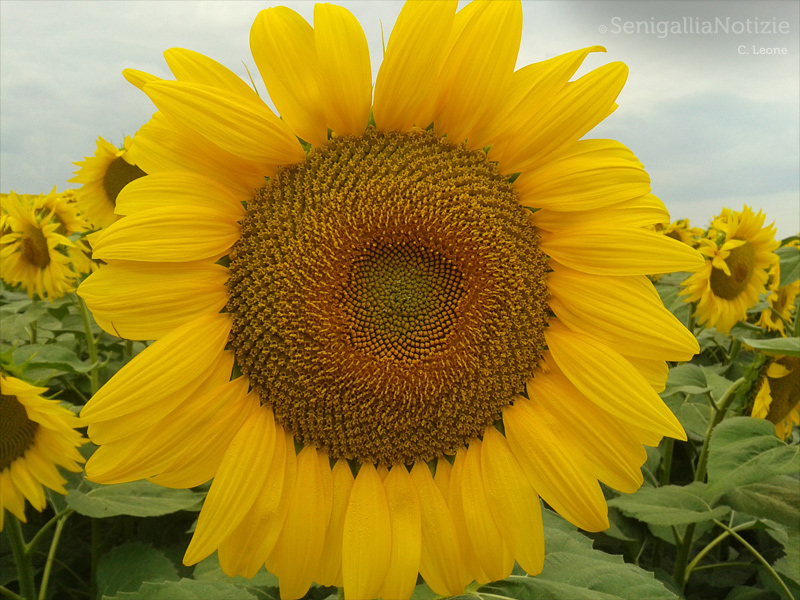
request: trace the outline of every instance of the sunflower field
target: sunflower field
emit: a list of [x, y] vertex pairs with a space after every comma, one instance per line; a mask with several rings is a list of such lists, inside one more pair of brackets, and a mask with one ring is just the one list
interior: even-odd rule
[[70, 190], [0, 195], [0, 594], [10, 600], [224, 600], [643, 599], [800, 600], [800, 234], [776, 240], [775, 216], [747, 206], [723, 207], [703, 228], [671, 217], [634, 152], [619, 142], [585, 136], [614, 111], [628, 68], [616, 61], [572, 79], [593, 46], [514, 70], [522, 26], [519, 2], [472, 2], [456, 13], [456, 2], [406, 2], [390, 35], [374, 86], [364, 34], [354, 15], [336, 5], [316, 5], [313, 27], [290, 8], [261, 10], [249, 32], [253, 59], [278, 114], [245, 81], [209, 57], [175, 47], [164, 53], [174, 81], [126, 68], [123, 76], [152, 101], [158, 112], [118, 146], [100, 137], [93, 155], [78, 161]]

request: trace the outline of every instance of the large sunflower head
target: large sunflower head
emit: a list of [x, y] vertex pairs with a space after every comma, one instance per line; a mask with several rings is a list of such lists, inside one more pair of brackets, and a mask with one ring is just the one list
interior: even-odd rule
[[778, 356], [768, 359], [763, 365], [760, 376], [755, 386], [756, 394], [753, 402], [752, 417], [766, 419], [775, 424], [776, 434], [782, 439], [787, 439], [791, 433], [794, 425], [800, 424], [800, 358], [787, 356]]
[[66, 237], [69, 220], [62, 221], [57, 211], [61, 209], [66, 217], [70, 213], [58, 200], [55, 191], [47, 196], [28, 196], [11, 193], [3, 196], [0, 211], [4, 215], [0, 232], [0, 271], [3, 281], [12, 286], [20, 285], [32, 298], [35, 292], [40, 298], [56, 299], [73, 290], [73, 283], [77, 275], [73, 270], [67, 252], [74, 244]]
[[82, 215], [95, 229], [103, 229], [116, 221], [115, 206], [119, 193], [128, 183], [145, 175], [144, 171], [136, 165], [128, 153], [132, 140], [130, 136], [126, 136], [122, 148], [118, 148], [101, 137], [96, 141], [97, 146], [94, 156], [75, 163], [80, 168], [70, 182], [82, 184], [75, 192], [76, 200]]
[[33, 386], [19, 379], [0, 374], [0, 532], [3, 528], [5, 509], [24, 522], [26, 500], [39, 512], [46, 507], [45, 487], [62, 494], [67, 493], [63, 486], [65, 481], [58, 471], [58, 466], [74, 472], [81, 472], [84, 460], [77, 449], [88, 441], [75, 429], [81, 426], [79, 419], [72, 412], [55, 401], [46, 399], [41, 396], [47, 389]]
[[596, 531], [608, 526], [601, 481], [628, 492], [641, 485], [642, 444], [657, 444], [663, 435], [684, 438], [683, 429], [656, 394], [666, 381], [666, 360], [688, 360], [698, 349], [696, 341], [662, 305], [646, 274], [701, 268], [703, 260], [694, 249], [644, 228], [669, 219], [634, 153], [615, 141], [580, 139], [613, 110], [628, 69], [616, 62], [570, 81], [593, 46], [514, 71], [521, 34], [520, 2], [475, 2], [458, 11], [455, 2], [407, 2], [397, 19], [373, 89], [366, 39], [356, 19], [342, 7], [316, 5], [313, 26], [287, 7], [262, 10], [251, 29], [251, 50], [279, 117], [237, 75], [205, 56], [177, 48], [164, 53], [175, 81], [127, 70], [125, 75], [152, 99], [159, 111], [139, 132], [129, 152], [148, 175], [129, 184], [118, 196], [117, 213], [126, 216], [94, 239], [95, 256], [108, 262], [79, 288], [102, 327], [125, 337], [157, 340], [102, 388], [82, 411], [98, 449], [87, 465], [87, 476], [104, 483], [144, 478], [171, 487], [190, 487], [214, 478], [184, 561], [193, 564], [217, 550], [225, 572], [252, 576], [262, 564], [279, 576], [283, 598], [300, 598], [313, 581], [344, 586], [348, 598], [409, 598], [419, 573], [438, 594], [458, 595], [470, 580], [485, 582], [507, 577], [515, 561], [532, 574], [542, 569], [543, 543], [539, 496], [579, 527]]
[[760, 211], [756, 214], [746, 205], [741, 212], [726, 210], [714, 220], [710, 232], [715, 232], [715, 239], [701, 239], [700, 252], [706, 256], [706, 266], [682, 282], [684, 288], [681, 292], [685, 302], [696, 302], [695, 314], [698, 323], [726, 334], [740, 320], [746, 318], [747, 310], [756, 305], [760, 294], [765, 293], [769, 267], [779, 260], [774, 251], [780, 244], [775, 239], [775, 225], [763, 226], [765, 215]]

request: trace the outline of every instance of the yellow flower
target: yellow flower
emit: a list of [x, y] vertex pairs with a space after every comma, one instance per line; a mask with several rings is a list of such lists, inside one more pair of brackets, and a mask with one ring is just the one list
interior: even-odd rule
[[149, 175], [129, 184], [119, 195], [116, 212], [125, 216], [93, 239], [96, 257], [108, 262], [78, 290], [104, 329], [134, 339], [157, 339], [97, 393], [81, 412], [99, 449], [86, 465], [90, 479], [110, 483], [144, 478], [169, 487], [189, 487], [214, 479], [183, 562], [192, 564], [217, 551], [225, 573], [251, 576], [264, 564], [279, 577], [283, 599], [302, 597], [312, 583], [342, 585], [348, 598], [409, 598], [420, 573], [439, 595], [458, 595], [469, 581], [487, 582], [508, 577], [515, 560], [531, 574], [541, 571], [544, 552], [539, 497], [584, 530], [607, 528], [607, 509], [598, 480], [629, 493], [640, 487], [644, 448], [667, 436], [686, 439], [680, 424], [655, 393], [664, 386], [668, 360], [687, 360], [699, 350], [695, 338], [664, 308], [646, 274], [699, 269], [704, 262], [696, 250], [644, 228], [670, 219], [634, 154], [616, 141], [580, 139], [613, 111], [628, 70], [616, 62], [569, 81], [593, 46], [514, 71], [522, 28], [520, 2], [473, 2], [457, 13], [455, 2], [407, 2], [398, 17], [373, 89], [367, 44], [359, 23], [347, 10], [328, 4], [315, 6], [314, 28], [287, 7], [263, 10], [251, 29], [251, 50], [280, 118], [238, 76], [207, 57], [179, 48], [164, 53], [176, 82], [133, 71], [124, 74], [153, 100], [159, 111], [137, 134], [130, 155]]
[[800, 293], [800, 280], [796, 280], [780, 287], [780, 266], [777, 261], [769, 268], [768, 294], [767, 300], [770, 306], [761, 312], [758, 324], [768, 330], [779, 332], [782, 336], [786, 336], [785, 323], [791, 324], [793, 320], [792, 313], [797, 311], [795, 300]]
[[73, 163], [80, 168], [69, 182], [83, 184], [75, 193], [77, 203], [84, 218], [96, 229], [102, 229], [113, 223], [118, 218], [115, 214], [115, 203], [120, 192], [129, 182], [146, 175], [131, 158], [128, 151], [132, 142], [130, 136], [126, 136], [123, 147], [119, 149], [99, 136], [94, 157], [86, 157], [84, 161]]
[[[9, 195], [3, 195], [0, 210], [3, 214], [2, 228], [0, 228], [0, 271], [3, 281], [13, 286], [20, 284], [31, 298], [35, 292], [41, 298], [56, 299], [73, 290], [73, 282], [77, 275], [71, 268], [66, 251], [74, 245], [60, 230], [64, 230], [65, 225], [58, 216], [54, 208], [45, 206], [45, 204], [58, 205], [58, 199], [39, 196], [19, 196], [12, 191]], [[48, 196], [57, 196], [55, 190]]]
[[691, 228], [689, 219], [681, 219], [671, 223], [664, 228], [663, 234], [698, 249], [700, 244], [699, 239], [705, 236], [705, 231], [699, 228]]
[[779, 356], [769, 362], [758, 383], [758, 390], [752, 411], [752, 417], [766, 419], [775, 424], [776, 434], [782, 439], [787, 439], [791, 433], [794, 425], [800, 424], [800, 359], [795, 357]]
[[775, 229], [772, 225], [762, 228], [765, 217], [761, 212], [755, 214], [746, 205], [742, 212], [724, 210], [722, 215], [714, 220], [713, 229], [719, 233], [716, 240], [702, 239], [700, 250], [707, 258], [704, 268], [687, 278], [682, 284], [686, 288], [679, 293], [685, 296], [684, 302], [697, 302], [695, 314], [698, 323], [726, 334], [740, 320], [746, 318], [747, 310], [757, 304], [759, 294], [765, 293], [768, 276], [767, 269], [779, 260], [774, 251], [780, 244], [775, 239]]
[[33, 386], [16, 378], [0, 375], [0, 531], [2, 531], [6, 509], [25, 523], [25, 499], [39, 512], [47, 506], [43, 486], [62, 494], [67, 493], [63, 486], [65, 481], [56, 467], [62, 467], [70, 471], [79, 472], [84, 459], [76, 449], [88, 441], [75, 428], [80, 426], [79, 418], [56, 401], [42, 398], [47, 389]]

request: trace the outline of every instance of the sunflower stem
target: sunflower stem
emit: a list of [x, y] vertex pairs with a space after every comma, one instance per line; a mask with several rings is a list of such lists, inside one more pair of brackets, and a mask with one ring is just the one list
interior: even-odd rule
[[737, 532], [738, 528], [732, 528], [714, 518], [714, 523], [721, 528], [725, 530], [745, 547], [766, 569], [780, 587], [789, 600], [793, 600], [794, 597], [782, 579], [765, 558], [750, 544], [741, 536]]
[[82, 298], [77, 297], [84, 328], [85, 336], [87, 344], [90, 361], [92, 365], [90, 372], [91, 392], [92, 396], [99, 390], [99, 384], [97, 364], [98, 357], [96, 341], [92, 332], [92, 319], [87, 306]]
[[685, 571], [684, 584], [688, 583], [691, 573], [696, 570], [699, 562], [715, 547], [730, 536], [731, 536], [731, 531], [737, 531], [745, 529], [748, 529], [757, 523], [757, 521], [751, 521], [740, 525], [728, 531], [724, 531], [701, 550], [689, 564]]
[[740, 351], [742, 342], [739, 338], [734, 338], [727, 356], [727, 364], [731, 365], [738, 355]]
[[51, 569], [62, 532], [67, 520], [72, 513], [71, 509], [70, 511], [64, 511], [64, 516], [59, 519], [57, 523], [44, 568], [39, 593], [38, 600], [45, 600]]
[[25, 600], [23, 597], [9, 590], [3, 586], [0, 586], [0, 595], [10, 600]]
[[71, 515], [74, 510], [70, 508], [66, 508], [54, 516], [43, 526], [39, 530], [25, 547], [25, 553], [32, 556], [36, 548], [50, 529], [63, 517]]
[[671, 469], [673, 454], [674, 442], [674, 438], [667, 438], [664, 443], [664, 457], [662, 463], [662, 468], [659, 485], [664, 486], [669, 484], [671, 473]]
[[17, 571], [20, 596], [26, 600], [36, 600], [36, 594], [34, 578], [34, 573], [30, 555], [26, 551], [26, 545], [23, 536], [19, 520], [13, 515], [9, 514], [7, 518], [6, 530], [8, 531], [8, 537], [12, 550]]
[[[713, 416], [710, 416], [702, 447], [695, 472], [694, 481], [703, 482], [706, 476], [707, 465], [710, 441], [714, 429], [723, 419], [735, 395], [736, 390], [746, 381], [743, 377], [733, 383], [726, 391], [718, 403], [711, 403]], [[686, 574], [688, 559], [691, 550], [696, 524], [691, 522], [686, 528], [684, 535], [678, 544], [674, 568], [674, 582], [682, 592], [687, 578]]]

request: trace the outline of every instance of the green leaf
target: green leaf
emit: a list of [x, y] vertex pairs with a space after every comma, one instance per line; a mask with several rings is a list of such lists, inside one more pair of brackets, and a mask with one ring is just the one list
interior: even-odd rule
[[197, 564], [194, 570], [193, 577], [196, 580], [209, 581], [217, 581], [231, 583], [242, 586], [253, 587], [273, 587], [277, 588], [279, 584], [277, 576], [270, 573], [263, 567], [259, 570], [253, 578], [249, 579], [239, 576], [230, 577], [223, 572], [220, 566], [216, 552]]
[[673, 368], [669, 372], [665, 389], [660, 396], [665, 397], [680, 392], [686, 394], [701, 394], [711, 389], [707, 382], [704, 370], [700, 366], [688, 363], [684, 363]]
[[790, 246], [784, 246], [777, 249], [775, 253], [779, 256], [780, 270], [780, 276], [779, 287], [783, 287], [800, 279], [800, 249]]
[[774, 564], [775, 570], [782, 575], [792, 580], [795, 584], [800, 585], [800, 528], [796, 528], [789, 529], [788, 542], [784, 547], [785, 555]]
[[733, 488], [726, 492], [722, 498], [722, 502], [735, 510], [757, 517], [769, 519], [800, 531], [800, 481], [792, 477], [784, 476]]
[[758, 339], [753, 339], [741, 338], [742, 342], [754, 348], [768, 352], [778, 354], [782, 354], [787, 356], [800, 357], [800, 338], [796, 337], [788, 337], [786, 338]]
[[135, 592], [139, 589], [143, 581], [160, 583], [166, 581], [179, 581], [177, 568], [167, 556], [149, 545], [140, 543], [129, 543], [114, 548], [100, 558], [97, 568], [97, 587], [100, 594], [110, 596], [119, 592]]
[[256, 596], [244, 589], [230, 584], [220, 582], [200, 581], [185, 578], [178, 581], [169, 581], [161, 583], [153, 583], [147, 582], [143, 583], [137, 592], [120, 592], [113, 596], [103, 596], [103, 600], [223, 600], [256, 600]]
[[73, 374], [85, 373], [91, 370], [93, 365], [88, 362], [81, 361], [72, 350], [56, 343], [48, 344], [31, 344], [20, 347], [14, 353], [14, 360], [16, 364], [27, 363], [26, 369], [52, 369]]
[[68, 505], [80, 514], [95, 518], [102, 518], [123, 515], [129, 515], [142, 517], [157, 516], [173, 513], [182, 510], [197, 510], [203, 495], [187, 490], [171, 489], [156, 485], [146, 481], [140, 481], [111, 485], [94, 484], [85, 480], [80, 487], [70, 492], [67, 498]]
[[720, 494], [734, 488], [788, 474], [800, 472], [800, 446], [788, 446], [776, 436], [774, 426], [769, 421], [747, 417], [734, 417], [724, 421], [716, 427], [712, 435], [709, 446], [708, 475], [709, 491]]
[[669, 485], [657, 488], [645, 487], [630, 495], [622, 495], [609, 501], [607, 505], [617, 507], [625, 514], [650, 524], [666, 526], [672, 526], [713, 520], [723, 517], [730, 509], [724, 506], [713, 508], [707, 498], [708, 494], [705, 484], [694, 482], [686, 486]]
[[551, 600], [555, 598], [574, 600], [662, 600], [678, 598], [650, 573], [623, 561], [622, 557], [608, 554], [592, 548], [593, 542], [551, 511], [545, 510], [543, 514], [546, 545], [546, 554], [543, 572], [535, 577], [513, 575], [505, 580], [481, 586], [470, 596], [495, 600], [502, 598], [534, 600]]

